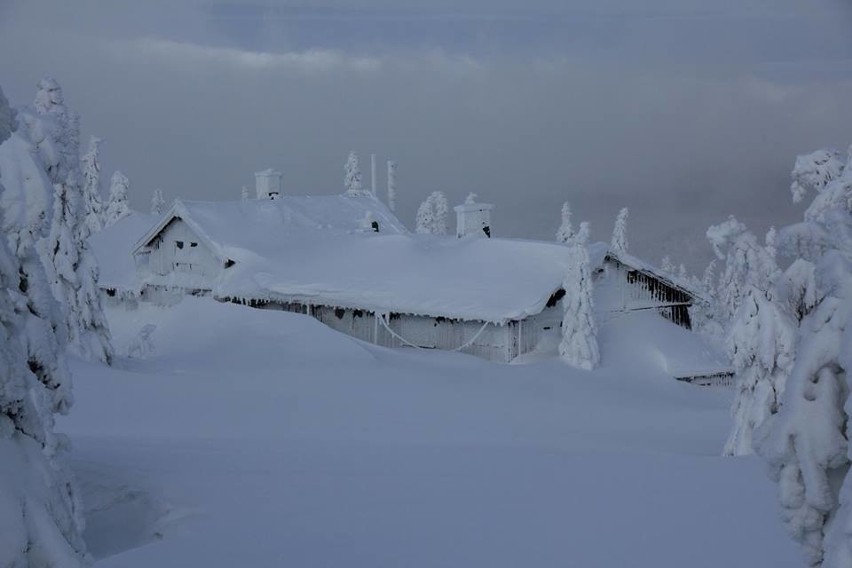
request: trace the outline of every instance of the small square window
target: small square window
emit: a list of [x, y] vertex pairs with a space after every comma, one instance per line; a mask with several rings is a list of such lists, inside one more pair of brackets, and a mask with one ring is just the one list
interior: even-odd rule
[[179, 240], [175, 242], [178, 249], [183, 249], [184, 247], [184, 242]]
[[198, 246], [198, 243], [196, 242], [191, 242], [190, 245], [191, 248], [194, 248]]

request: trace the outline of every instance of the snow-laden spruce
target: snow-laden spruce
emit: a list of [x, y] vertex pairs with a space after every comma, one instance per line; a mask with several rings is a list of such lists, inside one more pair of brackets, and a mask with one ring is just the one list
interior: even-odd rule
[[388, 207], [392, 212], [395, 211], [396, 203], [396, 196], [397, 184], [396, 180], [397, 164], [395, 161], [389, 160], [387, 162], [387, 203]]
[[571, 218], [571, 208], [569, 202], [565, 201], [562, 206], [561, 213], [561, 223], [556, 234], [556, 242], [563, 244], [567, 244], [570, 242], [574, 235]]
[[754, 272], [746, 278], [745, 293], [731, 323], [727, 345], [737, 376], [735, 401], [732, 408], [733, 426], [724, 450], [724, 455], [747, 455], [753, 452], [752, 437], [754, 431], [772, 414], [777, 412], [795, 356], [795, 340], [796, 322], [789, 314], [786, 303], [782, 299], [778, 287], [782, 274], [775, 263], [773, 230], [767, 236], [765, 248], [760, 246], [750, 233], [742, 233], [739, 238], [747, 241], [743, 246], [756, 246], [750, 257], [761, 257], [761, 261], [752, 263], [745, 269]]
[[792, 181], [790, 190], [793, 196], [793, 201], [798, 203], [810, 192], [820, 192], [829, 183], [840, 176], [843, 171], [845, 162], [840, 152], [832, 149], [820, 149], [809, 154], [798, 156], [795, 161], [794, 168], [791, 175]]
[[152, 196], [151, 209], [151, 215], [160, 215], [164, 212], [166, 204], [163, 194], [162, 189], [157, 188], [153, 192]]
[[242, 201], [245, 201], [249, 199], [249, 191], [247, 187], [242, 185], [240, 195]]
[[103, 227], [102, 220], [104, 207], [101, 190], [100, 174], [101, 170], [100, 161], [100, 146], [102, 139], [92, 136], [89, 142], [88, 151], [81, 157], [81, 167], [83, 180], [84, 224], [90, 234], [98, 233]]
[[612, 235], [610, 248], [616, 255], [623, 254], [628, 252], [628, 243], [626, 234], [627, 230], [628, 209], [625, 207], [620, 210], [616, 219]]
[[121, 172], [117, 170], [113, 174], [111, 178], [109, 196], [107, 204], [104, 211], [103, 226], [108, 227], [130, 214], [131, 212], [128, 202], [128, 196], [130, 188], [130, 180]]
[[670, 276], [674, 276], [676, 272], [675, 266], [670, 256], [666, 254], [661, 260], [660, 268], [662, 272], [666, 275]]
[[33, 107], [35, 112], [27, 110], [23, 114], [31, 143], [38, 148], [37, 157], [51, 182], [54, 195], [49, 228], [38, 244], [39, 249], [54, 296], [63, 307], [64, 313], [63, 323], [69, 347], [83, 358], [109, 363], [113, 355], [107, 323], [102, 311], [100, 294], [97, 287], [98, 271], [96, 262], [88, 247], [89, 228], [85, 222], [84, 200], [79, 151], [79, 116], [65, 106], [61, 88], [55, 80], [48, 78], [40, 82]]
[[64, 439], [54, 433], [54, 413], [65, 413], [71, 405], [70, 380], [62, 354], [63, 342], [56, 330], [62, 329], [62, 314], [51, 292], [36, 245], [46, 231], [46, 220], [52, 218], [53, 191], [46, 169], [38, 160], [38, 149], [15, 132], [15, 119], [1, 90], [0, 93], [0, 465], [0, 566], [36, 568], [83, 566], [85, 558], [85, 546], [81, 538], [82, 528], [81, 508], [71, 478], [54, 458]]
[[779, 233], [779, 247], [795, 260], [785, 273], [785, 286], [792, 292], [788, 300], [795, 317], [801, 317], [796, 343], [796, 356], [778, 412], [770, 417], [755, 431], [755, 449], [770, 465], [773, 478], [778, 482], [783, 521], [794, 538], [802, 544], [810, 564], [842, 568], [852, 567], [852, 479], [849, 475], [850, 449], [847, 433], [850, 410], [846, 406], [850, 390], [847, 375], [852, 363], [852, 168], [835, 166], [833, 153], [822, 153], [818, 160], [808, 157], [797, 159], [794, 175], [793, 199], [800, 200], [810, 191], [817, 192], [801, 223], [783, 228]]
[[362, 174], [360, 168], [358, 156], [355, 151], [351, 151], [344, 166], [345, 173], [344, 182], [346, 190], [346, 194], [350, 196], [364, 196], [371, 195], [370, 190], [364, 190], [362, 184]]
[[600, 355], [597, 340], [597, 331], [594, 319], [593, 289], [588, 252], [586, 247], [589, 235], [589, 223], [582, 222], [576, 235], [568, 245], [567, 251], [570, 256], [569, 266], [563, 282], [563, 288], [565, 295], [562, 299], [564, 311], [562, 323], [562, 337], [559, 347], [559, 353], [562, 360], [576, 367], [591, 370], [599, 365]]
[[422, 234], [447, 235], [449, 205], [446, 196], [441, 191], [436, 191], [431, 193], [418, 209], [416, 217], [416, 232]]

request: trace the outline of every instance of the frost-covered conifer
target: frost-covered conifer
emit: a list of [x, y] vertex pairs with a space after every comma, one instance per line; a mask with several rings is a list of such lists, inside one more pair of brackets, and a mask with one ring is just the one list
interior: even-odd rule
[[447, 232], [447, 220], [449, 207], [448, 202], [444, 194], [439, 191], [435, 191], [422, 203], [418, 209], [416, 219], [416, 232], [420, 234], [426, 234], [445, 235]]
[[395, 211], [396, 199], [396, 188], [397, 190], [396, 180], [397, 162], [389, 160], [387, 163], [387, 200], [388, 206], [391, 211]]
[[152, 197], [151, 210], [151, 215], [159, 215], [163, 213], [165, 206], [165, 200], [161, 189], [158, 188], [154, 190]]
[[563, 287], [565, 294], [562, 301], [564, 310], [562, 325], [562, 337], [559, 347], [559, 353], [562, 360], [576, 367], [590, 370], [596, 367], [600, 360], [593, 309], [593, 291], [588, 252], [586, 246], [589, 233], [589, 224], [583, 221], [576, 235], [568, 245], [569, 268], [564, 278]]
[[345, 171], [345, 180], [346, 194], [350, 196], [361, 196], [370, 195], [369, 191], [364, 192], [362, 185], [362, 176], [359, 164], [359, 160], [355, 151], [351, 151], [344, 167]]
[[63, 308], [66, 339], [73, 351], [85, 358], [110, 363], [112, 355], [109, 332], [102, 310], [99, 292], [97, 288], [98, 270], [96, 262], [88, 247], [89, 228], [85, 221], [85, 206], [79, 152], [79, 116], [65, 106], [61, 88], [55, 80], [47, 78], [40, 82], [34, 105], [37, 114], [27, 114], [28, 131], [37, 137], [40, 159], [54, 190], [52, 213], [49, 229], [38, 244], [53, 294]]
[[774, 261], [773, 232], [769, 233], [766, 248], [751, 252], [753, 258], [761, 257], [759, 262], [752, 262], [745, 268], [751, 272], [745, 279], [745, 293], [731, 323], [727, 344], [729, 353], [737, 374], [737, 391], [732, 409], [733, 427], [724, 450], [724, 455], [747, 455], [753, 452], [752, 436], [754, 431], [771, 415], [777, 412], [795, 356], [795, 342], [796, 322], [787, 310], [787, 303], [782, 300], [778, 288], [782, 274]]
[[567, 244], [570, 242], [574, 235], [571, 219], [571, 210], [569, 202], [565, 201], [563, 204], [561, 212], [561, 223], [556, 234], [556, 241], [561, 244]]
[[[847, 426], [851, 414], [846, 405], [849, 394], [848, 373], [852, 364], [852, 174], [847, 164], [842, 174], [818, 188], [819, 183], [812, 184], [817, 194], [805, 214], [805, 221], [780, 230], [779, 240], [788, 252], [800, 253], [802, 249], [789, 243], [804, 240], [820, 243], [818, 248], [807, 248], [809, 257], [797, 259], [786, 273], [793, 283], [791, 289], [799, 291], [793, 302], [803, 314], [797, 337], [796, 356], [778, 412], [770, 417], [754, 432], [755, 451], [768, 461], [773, 478], [778, 482], [782, 516], [788, 531], [803, 545], [809, 564], [843, 568], [852, 567], [852, 479], [849, 475], [850, 451]], [[811, 298], [810, 268], [798, 260], [814, 264], [816, 296]], [[805, 194], [794, 189], [794, 198], [800, 199]], [[814, 175], [818, 182], [831, 175]], [[802, 170], [798, 159], [795, 169]]]
[[108, 227], [116, 223], [117, 221], [130, 214], [130, 209], [128, 203], [128, 195], [130, 187], [130, 181], [122, 172], [116, 171], [111, 177], [109, 198], [104, 213], [104, 218], [103, 223], [104, 227]]
[[628, 209], [625, 207], [620, 210], [616, 219], [612, 236], [610, 249], [617, 255], [620, 254], [627, 253], [628, 249], [628, 245], [626, 233], [627, 227]]
[[662, 258], [660, 267], [663, 273], [670, 276], [674, 276], [676, 271], [675, 266], [669, 255], [666, 255]]
[[730, 322], [742, 301], [747, 285], [752, 284], [761, 290], [766, 290], [768, 285], [765, 281], [753, 280], [773, 273], [775, 265], [774, 258], [759, 242], [756, 236], [731, 215], [725, 222], [710, 227], [707, 231], [707, 236], [718, 258], [725, 261], [724, 269], [719, 281], [718, 298], [723, 323]]
[[54, 413], [66, 412], [71, 403], [70, 380], [62, 353], [62, 338], [57, 332], [62, 326], [62, 314], [52, 295], [36, 245], [46, 232], [53, 196], [53, 188], [36, 147], [23, 135], [13, 134], [15, 127], [14, 115], [0, 90], [0, 267], [0, 464], [0, 496], [16, 496], [5, 500], [3, 510], [3, 545], [0, 549], [0, 566], [82, 566], [85, 550], [81, 535], [80, 503], [68, 474], [53, 458], [63, 439], [53, 432]]
[[246, 202], [249, 198], [249, 191], [247, 187], [246, 186], [242, 186], [241, 191], [241, 200]]
[[89, 142], [88, 151], [81, 157], [84, 210], [84, 224], [89, 234], [97, 233], [102, 229], [103, 201], [101, 192], [100, 173], [101, 169], [100, 162], [100, 146], [102, 139], [92, 136]]
[[448, 214], [449, 208], [448, 201], [443, 192], [435, 191], [430, 196], [431, 201], [432, 199], [434, 214], [434, 225], [433, 234], [446, 235], [448, 226]]
[[819, 192], [829, 183], [840, 176], [845, 166], [842, 155], [838, 151], [831, 149], [820, 149], [809, 154], [797, 156], [793, 170], [791, 174], [792, 179], [791, 190], [794, 202], [799, 203], [809, 191]]

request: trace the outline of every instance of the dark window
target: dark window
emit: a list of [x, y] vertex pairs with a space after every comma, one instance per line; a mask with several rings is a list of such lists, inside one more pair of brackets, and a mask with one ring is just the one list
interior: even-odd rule
[[379, 225], [378, 221], [372, 221], [371, 226], [374, 232], [379, 232]]
[[182, 241], [176, 241], [176, 245], [178, 249], [183, 249], [184, 247], [184, 242]]
[[489, 238], [491, 237], [491, 233], [490, 226], [486, 226], [482, 229], [486, 236]]
[[546, 304], [547, 307], [552, 307], [556, 306], [559, 301], [565, 296], [565, 290], [561, 288], [555, 292], [548, 300]]
[[224, 268], [228, 268], [234, 265], [235, 263], [236, 262], [231, 259], [227, 259], [224, 264]]
[[194, 248], [198, 246], [198, 243], [196, 242], [191, 242], [190, 245], [191, 248]]
[[342, 308], [336, 308], [334, 312], [335, 316], [339, 319], [342, 319], [346, 311]]

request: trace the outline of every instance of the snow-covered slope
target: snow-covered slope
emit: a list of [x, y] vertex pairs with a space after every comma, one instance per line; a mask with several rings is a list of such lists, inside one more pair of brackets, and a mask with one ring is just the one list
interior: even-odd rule
[[60, 425], [75, 439], [74, 465], [87, 493], [89, 548], [103, 567], [238, 566], [433, 567], [437, 566], [636, 567], [800, 566], [799, 556], [777, 521], [771, 486], [756, 460], [718, 458], [728, 427], [729, 393], [683, 385], [644, 364], [610, 365], [589, 374], [552, 361], [506, 367], [455, 353], [381, 349], [338, 334], [307, 317], [188, 298], [173, 309], [112, 310], [110, 316], [116, 345], [121, 353], [145, 325], [154, 324], [154, 355], [144, 360], [123, 360], [116, 370], [77, 362], [76, 411]]

